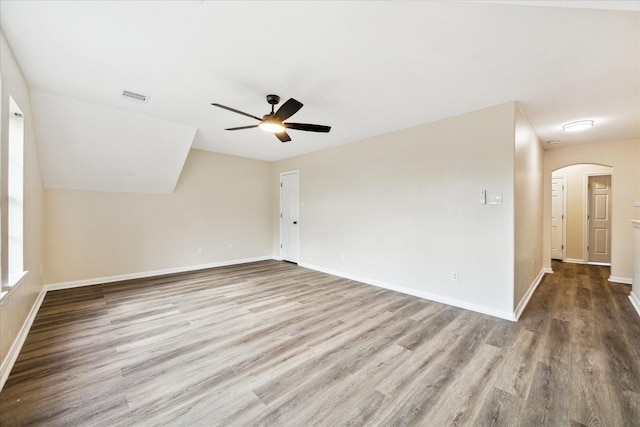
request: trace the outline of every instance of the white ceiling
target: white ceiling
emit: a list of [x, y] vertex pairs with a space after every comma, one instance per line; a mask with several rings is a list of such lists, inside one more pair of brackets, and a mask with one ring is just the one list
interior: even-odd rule
[[[46, 187], [169, 193], [178, 177], [195, 131], [191, 147], [265, 160], [276, 160], [358, 140], [514, 100], [519, 102], [541, 141], [560, 140], [557, 146], [640, 137], [640, 1], [576, 2], [430, 2], [201, 1], [0, 1], [0, 25], [32, 90], [36, 128]], [[258, 129], [230, 132], [223, 128], [255, 124], [255, 120], [211, 106], [214, 101], [260, 116], [270, 111], [264, 96], [271, 92], [306, 104], [290, 121], [332, 125], [330, 134], [290, 131], [293, 141], [285, 144]], [[580, 119], [594, 119], [597, 125], [587, 132], [563, 134], [561, 124]], [[151, 96], [147, 104], [137, 104], [119, 97], [123, 89]], [[109, 138], [104, 136], [104, 128], [117, 129]]]

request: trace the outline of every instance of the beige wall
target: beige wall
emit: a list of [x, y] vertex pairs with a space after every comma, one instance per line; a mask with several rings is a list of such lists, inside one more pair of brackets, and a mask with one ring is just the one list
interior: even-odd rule
[[46, 189], [47, 216], [46, 227], [46, 282], [50, 284], [149, 272], [261, 257], [272, 256], [271, 215], [271, 163], [197, 150], [191, 150], [174, 194], [158, 195]]
[[566, 256], [566, 261], [584, 263], [586, 259], [585, 249], [586, 245], [585, 241], [586, 237], [586, 208], [587, 176], [598, 174], [612, 174], [612, 169], [608, 166], [585, 164], [573, 165], [555, 170], [552, 174], [552, 178], [564, 178], [566, 183], [565, 186], [565, 200], [566, 210], [565, 214]]
[[[9, 351], [20, 331], [42, 288], [42, 279], [39, 268], [43, 263], [44, 213], [42, 181], [40, 175], [29, 90], [12, 53], [3, 36], [0, 34], [0, 64], [2, 76], [1, 101], [2, 105], [1, 127], [2, 175], [2, 228], [6, 230], [7, 183], [6, 179], [9, 112], [9, 97], [12, 96], [23, 112], [24, 122], [24, 269], [29, 272], [24, 280], [0, 305], [0, 365], [6, 362]], [[2, 265], [6, 273], [7, 259], [7, 248], [6, 233], [3, 233], [2, 246]]]
[[543, 150], [537, 137], [520, 108], [516, 107], [515, 116], [515, 162], [514, 166], [515, 182], [515, 226], [514, 289], [514, 308], [518, 306], [541, 272], [542, 268], [542, 241], [541, 237], [543, 224], [542, 218], [543, 194]]
[[572, 164], [598, 164], [612, 166], [612, 249], [611, 272], [612, 279], [622, 280], [630, 282], [633, 274], [633, 243], [630, 219], [640, 219], [640, 208], [633, 206], [634, 200], [640, 199], [640, 163], [639, 159], [640, 139], [629, 139], [631, 140], [616, 141], [550, 149], [545, 151], [544, 198], [544, 259], [546, 267], [550, 267], [550, 220], [551, 216], [550, 197], [552, 171]]
[[[431, 295], [502, 313], [513, 313], [514, 206], [514, 102], [501, 105], [424, 125], [277, 162], [273, 174], [274, 202], [274, 254], [279, 254], [278, 193], [278, 180], [281, 171], [300, 170], [300, 264], [374, 282], [398, 286], [422, 295]], [[491, 193], [502, 193], [503, 205], [483, 205], [479, 203], [482, 188]], [[460, 282], [451, 281], [451, 272], [459, 272]]]

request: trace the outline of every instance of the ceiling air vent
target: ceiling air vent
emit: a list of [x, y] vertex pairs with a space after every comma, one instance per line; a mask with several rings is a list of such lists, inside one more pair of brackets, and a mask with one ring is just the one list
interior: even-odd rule
[[149, 96], [125, 90], [123, 90], [121, 96], [124, 99], [139, 103], [148, 103], [149, 97]]

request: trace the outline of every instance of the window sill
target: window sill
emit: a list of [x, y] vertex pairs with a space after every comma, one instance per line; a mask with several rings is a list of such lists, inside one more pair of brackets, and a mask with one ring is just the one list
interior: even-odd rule
[[24, 271], [22, 272], [9, 274], [8, 281], [7, 285], [2, 287], [2, 291], [0, 293], [0, 306], [8, 296], [12, 294], [15, 290], [24, 280], [28, 273], [28, 271]]

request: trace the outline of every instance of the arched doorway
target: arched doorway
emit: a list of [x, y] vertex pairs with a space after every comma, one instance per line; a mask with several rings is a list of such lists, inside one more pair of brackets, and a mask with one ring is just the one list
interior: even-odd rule
[[602, 265], [611, 265], [611, 192], [613, 168], [607, 165], [591, 164], [576, 164], [557, 169], [552, 172], [551, 183], [551, 258], [563, 261], [583, 264], [588, 263]]

